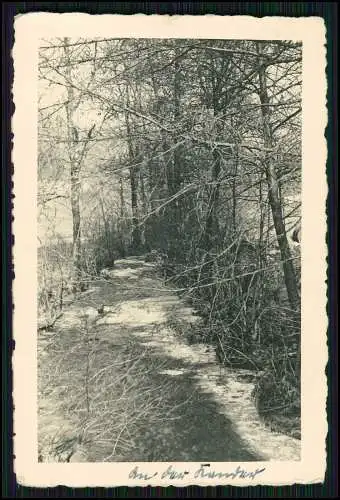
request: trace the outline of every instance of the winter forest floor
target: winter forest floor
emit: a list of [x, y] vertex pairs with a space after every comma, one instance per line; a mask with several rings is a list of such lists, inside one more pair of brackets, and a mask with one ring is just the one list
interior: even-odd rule
[[[38, 425], [39, 460], [65, 462], [146, 461], [169, 462], [300, 460], [300, 440], [271, 430], [260, 420], [251, 395], [254, 375], [251, 371], [222, 367], [218, 362], [213, 348], [205, 344], [189, 344], [179, 329], [175, 329], [173, 318], [179, 320], [182, 325], [199, 324], [200, 318], [157, 277], [153, 264], [144, 262], [139, 256], [118, 261], [112, 270], [91, 284], [89, 289], [68, 305], [51, 332], [39, 332], [38, 345], [39, 420]], [[101, 304], [105, 309], [98, 313]]]

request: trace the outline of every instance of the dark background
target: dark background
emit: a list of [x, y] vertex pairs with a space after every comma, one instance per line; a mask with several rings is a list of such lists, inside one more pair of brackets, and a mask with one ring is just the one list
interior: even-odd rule
[[[2, 494], [5, 498], [16, 497], [27, 497], [38, 498], [55, 497], [140, 498], [157, 498], [168, 497], [193, 498], [198, 497], [215, 498], [263, 498], [338, 497], [338, 391], [337, 288], [337, 237], [336, 218], [338, 206], [337, 173], [338, 158], [337, 141], [337, 81], [336, 74], [338, 55], [338, 2], [153, 2], [3, 2], [2, 7], [2, 134], [3, 141], [2, 156], [2, 295], [3, 357], [2, 390], [3, 407], [2, 450]], [[302, 17], [315, 16], [324, 18], [327, 31], [327, 49], [328, 107], [329, 121], [326, 133], [328, 148], [327, 170], [329, 193], [327, 203], [328, 226], [327, 241], [329, 250], [328, 267], [328, 303], [329, 329], [328, 333], [329, 359], [327, 370], [329, 392], [327, 405], [329, 428], [327, 443], [328, 464], [325, 483], [315, 485], [297, 485], [281, 487], [213, 487], [201, 488], [194, 486], [183, 488], [100, 488], [75, 489], [63, 487], [40, 489], [17, 486], [13, 468], [12, 420], [13, 416], [11, 359], [14, 347], [12, 339], [12, 313], [13, 309], [11, 285], [14, 274], [11, 255], [14, 238], [11, 232], [11, 208], [13, 200], [11, 176], [13, 169], [11, 162], [11, 117], [13, 110], [11, 91], [13, 68], [10, 54], [14, 39], [13, 21], [15, 15], [38, 11], [51, 12], [83, 12], [93, 14], [133, 14], [137, 13], [152, 14], [202, 15], [206, 14], [237, 15]]]

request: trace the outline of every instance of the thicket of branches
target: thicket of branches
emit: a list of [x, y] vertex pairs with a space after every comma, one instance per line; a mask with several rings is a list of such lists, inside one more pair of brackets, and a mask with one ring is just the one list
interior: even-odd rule
[[[40, 265], [55, 272], [54, 282], [49, 276], [50, 290], [45, 286], [41, 270], [41, 304], [61, 301], [66, 285], [77, 291], [102, 268], [112, 266], [115, 257], [141, 253], [159, 262], [166, 281], [187, 298], [205, 319], [204, 340], [215, 344], [219, 360], [224, 363], [255, 368], [262, 373], [258, 388], [258, 402], [263, 411], [280, 408], [288, 413], [298, 411], [300, 384], [300, 318], [299, 251], [291, 243], [289, 235], [299, 225], [301, 169], [301, 44], [288, 41], [153, 39], [59, 40], [45, 41], [40, 49], [39, 170], [39, 203], [41, 219], [49, 229], [41, 249]], [[58, 235], [58, 212], [70, 219], [70, 238], [65, 244], [65, 234]], [[54, 260], [46, 257], [46, 241]], [[202, 331], [197, 333], [197, 339], [202, 340]]]

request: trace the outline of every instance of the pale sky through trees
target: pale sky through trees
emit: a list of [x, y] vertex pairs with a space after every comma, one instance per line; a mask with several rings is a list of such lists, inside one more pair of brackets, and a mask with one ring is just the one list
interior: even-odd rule
[[[128, 66], [129, 61], [115, 63], [113, 58], [109, 64], [109, 68], [103, 70], [100, 60], [93, 69], [93, 61], [96, 57], [100, 58], [93, 47], [98, 47], [98, 51], [113, 42], [107, 41], [95, 44], [90, 40], [80, 40], [70, 40], [71, 49], [75, 50], [72, 56], [76, 62], [71, 66], [72, 75], [78, 100], [77, 107], [73, 114], [73, 121], [78, 130], [79, 138], [85, 137], [91, 125], [95, 125], [97, 130], [102, 125], [102, 133], [94, 139], [89, 152], [84, 159], [84, 166], [82, 174], [83, 181], [81, 186], [83, 194], [94, 188], [93, 179], [87, 178], [86, 169], [95, 170], [99, 157], [102, 164], [119, 158], [126, 147], [124, 139], [119, 139], [120, 129], [124, 128], [124, 121], [122, 116], [117, 119], [113, 116], [105, 118], [106, 103], [102, 108], [99, 102], [91, 98], [92, 91], [96, 99], [100, 95], [105, 96], [106, 102], [112, 94], [119, 104], [120, 100], [119, 96], [129, 80], [131, 71]], [[56, 142], [66, 140], [65, 115], [65, 107], [58, 104], [67, 101], [66, 82], [64, 73], [65, 64], [57, 63], [58, 58], [62, 56], [62, 48], [57, 47], [52, 49], [42, 48], [40, 52], [42, 57], [40, 64], [40, 71], [43, 76], [39, 81], [39, 106], [41, 110], [42, 125], [48, 120], [50, 124], [48, 133], [41, 131], [39, 139], [42, 149], [50, 140], [50, 135]], [[43, 234], [53, 218], [54, 231], [70, 239], [72, 230], [70, 207], [66, 199], [59, 199], [49, 202], [49, 208], [45, 207], [45, 217], [40, 219], [40, 237], [44, 239]], [[272, 101], [279, 105], [286, 100], [297, 101], [299, 96], [299, 82], [291, 76], [285, 74], [286, 70], [284, 66], [273, 66], [268, 69], [268, 80], [279, 81], [279, 87], [273, 87], [273, 93], [277, 94]], [[144, 83], [140, 81], [139, 90], [147, 102], [150, 94], [150, 81]], [[250, 144], [256, 144], [258, 140], [253, 128], [251, 135], [243, 134], [243, 140]], [[41, 42], [41, 47], [58, 46], [63, 44], [63, 40], [45, 40]], [[246, 101], [250, 107], [258, 102], [258, 96], [250, 91]], [[63, 190], [63, 180], [54, 180], [54, 188], [58, 192]], [[289, 198], [297, 201], [299, 194], [288, 193]], [[162, 85], [158, 89], [158, 96], [162, 98]], [[192, 131], [194, 135], [198, 125], [193, 125]], [[193, 97], [192, 103], [198, 104], [197, 97]], [[59, 116], [62, 121], [58, 123], [53, 119]], [[95, 73], [99, 78], [97, 83], [94, 79]], [[280, 89], [286, 87], [287, 91], [281, 93]], [[184, 40], [183, 43], [194, 42], [193, 40]], [[110, 67], [114, 72], [110, 79]], [[56, 146], [62, 150], [63, 144]], [[108, 92], [104, 89], [109, 83]], [[137, 62], [133, 62], [131, 68], [135, 66]], [[65, 163], [58, 168], [65, 168]], [[216, 41], [212, 40], [211, 43], [216, 45]], [[114, 44], [120, 43], [118, 39]]]

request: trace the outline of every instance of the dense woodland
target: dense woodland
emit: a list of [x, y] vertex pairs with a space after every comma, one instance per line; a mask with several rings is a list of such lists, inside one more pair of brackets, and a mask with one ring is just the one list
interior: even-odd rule
[[38, 169], [39, 245], [39, 312], [50, 324], [63, 310], [67, 297], [82, 292], [103, 269], [113, 267], [115, 260], [133, 255], [144, 255], [146, 260], [154, 262], [166, 285], [173, 289], [196, 310], [204, 323], [186, 332], [188, 342], [204, 342], [215, 345], [219, 362], [229, 366], [246, 367], [258, 372], [257, 401], [263, 414], [280, 411], [291, 417], [299, 414], [300, 400], [300, 253], [301, 129], [301, 81], [302, 51], [300, 43], [285, 41], [170, 39], [54, 39], [42, 41], [39, 53], [39, 147]]

